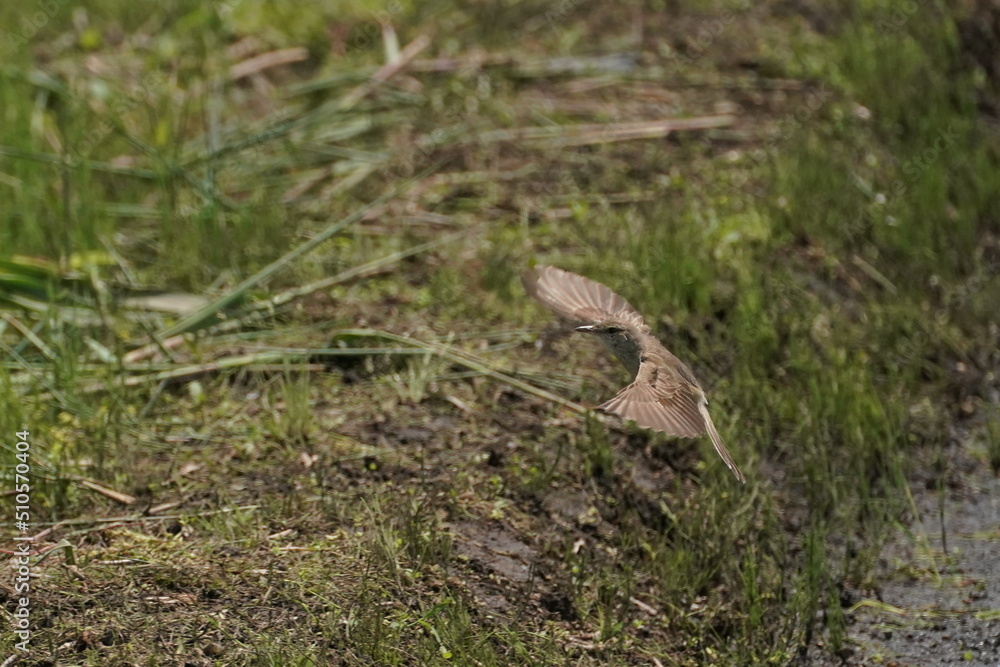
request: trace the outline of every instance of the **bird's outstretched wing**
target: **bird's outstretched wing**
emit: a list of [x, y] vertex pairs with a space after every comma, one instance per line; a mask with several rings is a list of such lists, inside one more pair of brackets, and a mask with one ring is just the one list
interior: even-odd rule
[[598, 407], [602, 411], [633, 421], [641, 427], [680, 437], [694, 437], [705, 433], [709, 435], [716, 450], [727, 466], [741, 482], [745, 482], [745, 477], [732, 459], [714, 425], [707, 409], [707, 402], [700, 388], [686, 380], [681, 374], [658, 361], [643, 358], [636, 379], [613, 398]]
[[645, 329], [642, 317], [628, 301], [604, 285], [570, 272], [546, 265], [539, 265], [525, 272], [522, 279], [526, 292], [559, 316], [578, 324], [588, 324], [615, 318], [623, 319]]

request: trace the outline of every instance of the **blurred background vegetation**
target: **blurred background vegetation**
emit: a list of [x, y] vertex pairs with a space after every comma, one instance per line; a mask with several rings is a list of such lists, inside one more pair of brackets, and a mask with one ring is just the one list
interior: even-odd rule
[[[944, 529], [930, 536], [918, 520], [922, 493], [944, 506], [948, 492], [1000, 470], [997, 377], [998, 246], [997, 35], [1000, 11], [989, 2], [732, 2], [543, 0], [140, 3], [51, 1], [0, 7], [0, 361], [0, 427], [6, 488], [14, 488], [14, 431], [31, 431], [32, 534], [39, 532], [31, 655], [40, 664], [756, 664], [838, 661], [871, 654], [850, 627], [854, 612], [897, 573], [939, 586], [958, 568]], [[525, 298], [517, 277], [534, 261], [554, 264], [608, 284], [638, 306], [670, 349], [690, 364], [710, 393], [718, 426], [750, 480], [737, 485], [704, 442], [670, 439], [580, 414], [623, 385], [622, 372], [593, 345], [554, 334], [548, 316]], [[879, 563], [892, 540], [903, 540], [919, 555], [911, 562]], [[995, 610], [976, 608], [974, 621], [996, 628]], [[0, 634], [0, 648], [13, 653], [14, 634]]]

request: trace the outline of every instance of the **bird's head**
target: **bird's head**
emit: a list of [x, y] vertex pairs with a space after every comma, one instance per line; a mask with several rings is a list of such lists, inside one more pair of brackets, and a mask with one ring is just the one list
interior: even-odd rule
[[637, 336], [637, 332], [635, 327], [629, 323], [618, 319], [609, 319], [597, 323], [576, 327], [575, 331], [591, 334], [610, 341], [615, 340], [623, 342], [634, 340]]
[[634, 378], [638, 371], [641, 359], [640, 339], [642, 332], [636, 324], [621, 319], [613, 318], [593, 324], [577, 327], [576, 331], [595, 335], [630, 371]]

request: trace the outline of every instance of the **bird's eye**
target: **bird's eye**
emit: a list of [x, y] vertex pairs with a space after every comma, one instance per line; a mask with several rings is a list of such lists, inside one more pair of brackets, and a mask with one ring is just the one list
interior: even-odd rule
[[610, 334], [617, 334], [621, 332], [622, 328], [615, 326], [610, 326], [606, 328], [606, 332]]

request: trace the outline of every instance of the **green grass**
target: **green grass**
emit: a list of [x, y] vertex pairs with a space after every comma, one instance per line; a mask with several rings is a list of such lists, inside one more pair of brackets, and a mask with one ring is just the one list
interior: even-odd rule
[[[956, 31], [939, 9], [916, 15], [889, 37], [869, 26], [886, 8], [856, 2], [827, 35], [782, 16], [735, 11], [724, 36], [749, 36], [767, 75], [803, 83], [779, 94], [727, 58], [725, 38], [679, 60], [669, 50], [692, 34], [666, 13], [646, 8], [642, 66], [630, 74], [546, 72], [544, 58], [635, 49], [633, 26], [583, 2], [547, 16], [551, 3], [495, 2], [490, 23], [468, 8], [438, 3], [401, 4], [391, 12], [402, 46], [425, 34], [433, 37], [423, 57], [465, 57], [477, 47], [509, 63], [441, 72], [407, 71], [360, 98], [353, 94], [383, 62], [381, 39], [337, 50], [378, 23], [379, 6], [363, 3], [325, 17], [177, 2], [147, 14], [108, 0], [73, 21], [61, 4], [0, 72], [1, 259], [25, 256], [51, 259], [43, 272], [13, 263], [0, 283], [8, 320], [0, 320], [0, 433], [32, 430], [32, 514], [39, 527], [72, 520], [50, 537], [71, 543], [77, 568], [59, 568], [60, 555], [37, 565], [35, 659], [163, 664], [216, 656], [227, 664], [422, 664], [787, 664], [819, 637], [834, 656], [849, 642], [839, 588], [867, 586], [882, 548], [912, 508], [905, 485], [916, 459], [940, 448], [955, 406], [954, 360], [970, 361], [987, 342], [997, 287], [989, 237], [995, 230], [996, 150], [969, 100], [983, 91], [975, 73], [963, 74]], [[750, 480], [739, 486], [704, 442], [672, 439], [580, 415], [557, 401], [596, 405], [622, 386], [625, 374], [588, 341], [541, 336], [549, 319], [522, 294], [518, 275], [532, 261], [553, 263], [605, 282], [635, 303], [670, 349], [690, 364], [708, 390], [717, 424]], [[715, 101], [748, 90], [740, 131], [677, 132], [669, 138], [553, 148], [568, 125], [714, 114]], [[233, 44], [250, 34], [261, 40], [254, 53], [304, 44], [310, 60], [251, 80], [229, 81]], [[210, 305], [183, 318], [124, 304], [151, 291], [204, 293]], [[506, 138], [493, 131], [550, 127], [551, 137]], [[83, 484], [84, 479], [135, 497], [126, 505]], [[986, 457], [997, 468], [995, 417], [987, 428]], [[130, 362], [123, 355], [153, 341], [156, 357]], [[13, 449], [4, 444], [5, 483], [12, 484]], [[0, 24], [18, 26], [22, 12], [5, 7]], [[10, 652], [15, 638], [0, 634], [0, 651]]]

